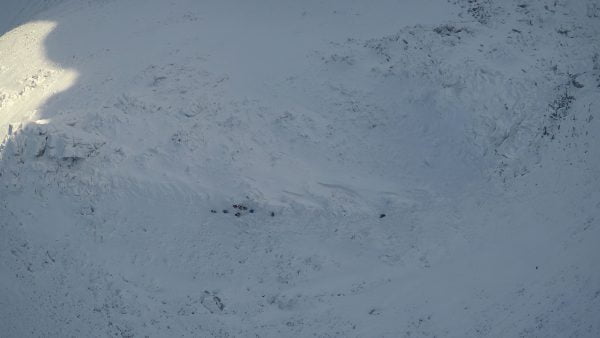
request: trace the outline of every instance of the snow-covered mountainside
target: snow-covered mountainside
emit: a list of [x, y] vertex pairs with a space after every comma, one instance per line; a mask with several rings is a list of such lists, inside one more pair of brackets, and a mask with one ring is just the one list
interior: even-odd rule
[[0, 324], [1, 337], [182, 337], [600, 337], [600, 3], [596, 0], [308, 0], [304, 1], [8, 0], [0, 3]]

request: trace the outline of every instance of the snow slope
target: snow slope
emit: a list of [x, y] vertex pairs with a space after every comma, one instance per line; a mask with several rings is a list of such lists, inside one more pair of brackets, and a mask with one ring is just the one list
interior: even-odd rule
[[64, 0], [29, 0], [25, 1], [21, 0], [2, 0], [2, 11], [0, 11], [0, 35], [1, 35], [22, 24], [30, 20], [38, 14], [62, 2]]
[[[2, 3], [0, 49], [0, 253], [0, 336], [53, 336], [380, 337], [595, 337], [600, 335], [600, 124], [600, 4], [595, 0], [528, 1], [443, 0], [369, 1], [96, 1], [65, 0]], [[243, 204], [248, 210], [233, 209], [232, 204]]]

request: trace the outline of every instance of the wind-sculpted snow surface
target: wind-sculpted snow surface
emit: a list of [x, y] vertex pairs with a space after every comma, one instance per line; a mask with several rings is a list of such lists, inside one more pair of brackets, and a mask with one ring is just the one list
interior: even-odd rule
[[600, 124], [600, 5], [595, 1], [485, 1], [481, 0], [341, 1], [95, 1], [65, 1], [0, 4], [21, 9], [6, 26], [27, 22], [0, 36], [0, 260], [0, 336], [253, 337], [600, 337]]

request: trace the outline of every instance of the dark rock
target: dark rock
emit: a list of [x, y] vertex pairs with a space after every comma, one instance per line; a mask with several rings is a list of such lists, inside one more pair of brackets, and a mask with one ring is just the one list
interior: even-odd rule
[[216, 294], [206, 291], [204, 291], [204, 295], [202, 297], [200, 301], [203, 306], [211, 313], [218, 313], [223, 311], [225, 307], [225, 306], [220, 297], [219, 298]]

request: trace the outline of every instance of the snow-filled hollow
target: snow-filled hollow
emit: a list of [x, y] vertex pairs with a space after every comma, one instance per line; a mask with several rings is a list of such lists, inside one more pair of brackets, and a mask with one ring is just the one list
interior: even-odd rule
[[600, 238], [600, 154], [598, 102], [600, 95], [600, 6], [594, 0], [506, 2], [453, 0], [365, 1], [145, 1], [10, 1], [0, 4], [0, 232], [0, 336], [22, 336], [381, 337], [594, 337], [600, 335], [600, 253], [596, 244]]

